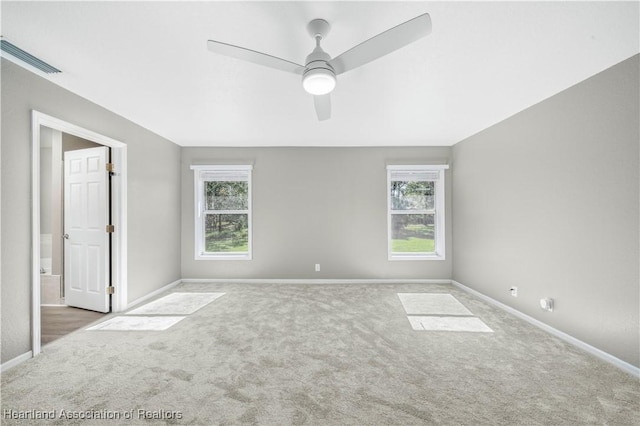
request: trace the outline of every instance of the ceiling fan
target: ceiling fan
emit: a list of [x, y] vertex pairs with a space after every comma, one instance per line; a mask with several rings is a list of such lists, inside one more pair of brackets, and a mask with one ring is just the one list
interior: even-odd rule
[[320, 43], [327, 35], [330, 29], [330, 25], [325, 19], [315, 19], [308, 23], [307, 29], [310, 35], [315, 39], [316, 47], [307, 57], [303, 65], [253, 50], [214, 40], [208, 40], [208, 49], [213, 52], [284, 71], [302, 75], [302, 82], [304, 90], [314, 96], [314, 103], [319, 121], [326, 120], [331, 116], [330, 92], [336, 87], [336, 76], [365, 64], [399, 49], [429, 34], [432, 27], [429, 14], [425, 13], [392, 28], [369, 39], [333, 58], [321, 48]]

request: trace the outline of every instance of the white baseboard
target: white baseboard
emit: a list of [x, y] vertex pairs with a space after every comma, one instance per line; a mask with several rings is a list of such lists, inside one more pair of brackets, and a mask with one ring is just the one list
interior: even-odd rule
[[628, 373], [636, 377], [640, 377], [640, 368], [626, 362], [612, 355], [586, 343], [572, 336], [546, 324], [509, 306], [464, 285], [454, 280], [451, 280], [452, 285], [461, 289], [501, 309], [567, 342]]
[[0, 372], [4, 372], [31, 358], [33, 357], [33, 351], [29, 351], [12, 359], [0, 365]]
[[212, 283], [216, 284], [227, 283], [252, 284], [451, 284], [451, 279], [198, 279], [188, 278], [181, 281], [184, 283]]
[[125, 310], [129, 309], [146, 301], [162, 293], [171, 289], [181, 283], [183, 280], [179, 279], [159, 289], [152, 292], [133, 301], [127, 304]]

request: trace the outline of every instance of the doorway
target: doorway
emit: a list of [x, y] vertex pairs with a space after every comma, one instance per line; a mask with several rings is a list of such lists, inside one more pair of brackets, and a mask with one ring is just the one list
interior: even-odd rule
[[[105, 281], [109, 282], [110, 262], [109, 240], [104, 231], [110, 215], [110, 193], [105, 165], [108, 161], [110, 148], [51, 128], [41, 126], [40, 137], [40, 231], [41, 345], [47, 344], [102, 317], [110, 308], [109, 295], [104, 292]], [[93, 224], [94, 244], [88, 247], [86, 226]], [[96, 170], [89, 174], [87, 163], [93, 164]], [[101, 287], [100, 291], [88, 292], [92, 288]]]
[[126, 309], [126, 144], [33, 110], [32, 119], [32, 132], [33, 212], [32, 343], [34, 356], [40, 352], [42, 345], [98, 319], [102, 312], [118, 312]]

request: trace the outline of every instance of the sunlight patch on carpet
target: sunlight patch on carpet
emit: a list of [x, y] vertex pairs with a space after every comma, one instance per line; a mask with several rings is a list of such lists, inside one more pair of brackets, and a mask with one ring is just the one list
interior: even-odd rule
[[163, 331], [176, 324], [186, 317], [182, 316], [143, 317], [133, 317], [119, 316], [103, 322], [86, 329], [89, 331]]
[[467, 308], [458, 301], [455, 297], [450, 294], [424, 293], [397, 293], [405, 311], [409, 315], [473, 315]]
[[486, 324], [476, 317], [449, 317], [427, 316], [408, 316], [408, 319], [414, 331], [415, 330], [440, 331], [452, 331], [475, 332], [494, 332]]
[[189, 292], [187, 293], [173, 293], [151, 302], [144, 305], [127, 313], [127, 315], [188, 315], [193, 313], [225, 294], [226, 293], [199, 293]]

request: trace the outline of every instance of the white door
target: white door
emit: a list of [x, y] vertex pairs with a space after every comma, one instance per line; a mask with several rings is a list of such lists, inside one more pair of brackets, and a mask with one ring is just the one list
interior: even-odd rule
[[108, 175], [106, 164], [108, 160], [108, 147], [98, 147], [64, 152], [64, 273], [65, 305], [101, 312], [108, 312], [110, 299], [107, 290], [109, 283], [109, 235], [106, 228], [109, 220]]

